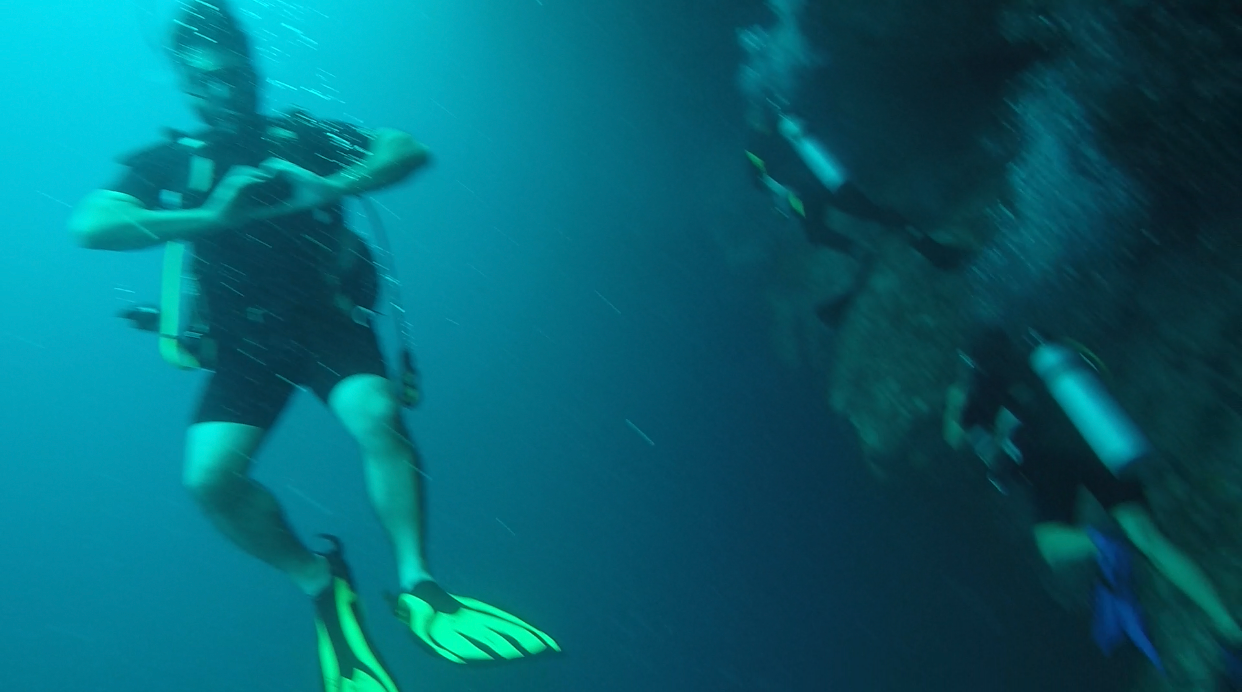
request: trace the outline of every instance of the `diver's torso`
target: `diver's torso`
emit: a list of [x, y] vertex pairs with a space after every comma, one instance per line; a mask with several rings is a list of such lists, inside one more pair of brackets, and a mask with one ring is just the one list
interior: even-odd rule
[[[195, 242], [196, 272], [202, 296], [206, 301], [212, 326], [225, 327], [240, 319], [252, 323], [258, 315], [276, 323], [303, 318], [307, 314], [330, 308], [335, 300], [335, 287], [330, 279], [343, 241], [350, 232], [344, 225], [342, 208], [338, 204], [268, 220], [252, 222]], [[200, 154], [213, 160], [216, 171], [213, 189], [233, 166], [258, 166], [270, 157], [283, 159], [319, 174], [326, 174], [322, 161], [316, 161], [315, 153], [293, 139], [287, 141], [271, 136], [247, 141], [217, 140], [209, 143]]]

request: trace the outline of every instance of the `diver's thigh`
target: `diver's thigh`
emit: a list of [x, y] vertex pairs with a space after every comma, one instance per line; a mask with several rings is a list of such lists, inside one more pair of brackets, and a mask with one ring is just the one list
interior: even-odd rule
[[194, 487], [218, 481], [229, 476], [247, 475], [254, 456], [264, 440], [266, 430], [255, 426], [229, 422], [202, 422], [191, 425], [187, 431], [183, 481], [188, 486]]
[[1075, 563], [1084, 559], [1094, 557], [1095, 549], [1089, 535], [1083, 527], [1059, 521], [1044, 521], [1036, 524], [1033, 529], [1036, 544], [1042, 557], [1054, 569]]
[[371, 326], [358, 324], [338, 316], [320, 322], [309, 336], [313, 363], [307, 368], [305, 384], [343, 421], [353, 413], [373, 403], [380, 389], [390, 389], [384, 357], [379, 345], [378, 337]]

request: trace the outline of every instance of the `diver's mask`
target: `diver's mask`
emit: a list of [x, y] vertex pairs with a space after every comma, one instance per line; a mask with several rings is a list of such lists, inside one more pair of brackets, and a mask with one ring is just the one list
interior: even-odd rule
[[182, 91], [193, 99], [195, 109], [209, 126], [232, 133], [240, 133], [258, 121], [258, 77], [254, 66], [247, 60], [223, 60], [205, 51], [189, 51], [176, 55], [176, 62]]

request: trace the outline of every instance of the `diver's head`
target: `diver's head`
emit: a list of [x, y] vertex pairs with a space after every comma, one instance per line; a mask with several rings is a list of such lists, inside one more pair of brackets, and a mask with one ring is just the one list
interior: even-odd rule
[[242, 132], [259, 122], [259, 79], [252, 55], [249, 38], [224, 1], [184, 0], [174, 24], [169, 50], [181, 89], [190, 100], [190, 105], [205, 123], [214, 128], [229, 132]]

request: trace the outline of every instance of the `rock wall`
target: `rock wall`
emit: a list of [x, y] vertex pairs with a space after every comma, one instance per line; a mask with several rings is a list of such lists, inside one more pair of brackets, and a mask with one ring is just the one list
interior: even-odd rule
[[[850, 143], [847, 158], [868, 191], [915, 215], [942, 236], [979, 247], [970, 265], [959, 272], [937, 272], [900, 240], [877, 240], [881, 259], [822, 354], [832, 406], [852, 423], [867, 458], [881, 479], [971, 473], [959, 458], [925, 451], [966, 334], [983, 319], [1069, 334], [1092, 347], [1108, 366], [1115, 392], [1163, 452], [1149, 479], [1158, 522], [1242, 605], [1242, 380], [1242, 3], [1194, 0], [1099, 3], [1085, 0], [1016, 0], [1005, 3], [836, 2], [818, 12], [819, 40], [831, 48], [822, 104]], [[1170, 664], [1169, 678], [1144, 689], [1210, 689], [1206, 624], [1164, 581], [1153, 580], [1153, 628]]]

